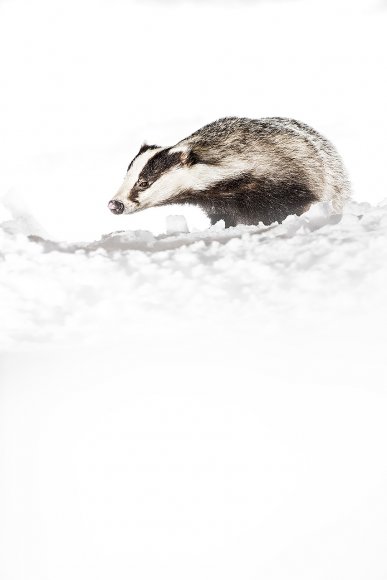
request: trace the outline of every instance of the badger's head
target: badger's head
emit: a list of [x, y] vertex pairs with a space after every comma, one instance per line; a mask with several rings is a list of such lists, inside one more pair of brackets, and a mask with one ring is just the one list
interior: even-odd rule
[[109, 209], [115, 214], [130, 214], [151, 207], [174, 203], [185, 202], [184, 196], [191, 190], [193, 184], [197, 182], [197, 177], [192, 172], [193, 166], [199, 165], [197, 156], [189, 146], [184, 145], [167, 148], [144, 144], [139, 152], [129, 165], [125, 178], [118, 192], [108, 204]]

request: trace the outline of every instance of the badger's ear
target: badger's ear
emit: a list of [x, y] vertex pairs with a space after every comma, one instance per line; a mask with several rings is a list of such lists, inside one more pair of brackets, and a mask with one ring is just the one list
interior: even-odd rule
[[199, 157], [192, 149], [188, 148], [181, 151], [181, 155], [180, 157], [181, 163], [185, 166], [191, 166], [199, 162]]
[[157, 145], [150, 145], [144, 142], [140, 148], [140, 149], [137, 155], [139, 155], [150, 149], [156, 149], [160, 147]]

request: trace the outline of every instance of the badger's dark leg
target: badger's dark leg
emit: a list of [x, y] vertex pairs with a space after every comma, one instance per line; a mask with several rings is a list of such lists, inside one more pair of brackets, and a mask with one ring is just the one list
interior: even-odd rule
[[258, 206], [252, 205], [244, 209], [239, 208], [239, 211], [233, 211], [236, 223], [251, 225], [256, 225], [260, 222], [266, 225], [269, 225], [275, 222], [281, 223], [290, 215], [300, 215], [309, 209], [312, 203], [317, 200], [314, 198], [311, 200], [290, 199], [282, 200], [279, 198], [267, 200], [267, 204], [260, 203]]
[[222, 213], [214, 213], [206, 212], [211, 222], [211, 225], [215, 225], [218, 221], [223, 220], [226, 228], [236, 226], [238, 223], [237, 219], [232, 215], [228, 214], [228, 213], [223, 211]]
[[299, 215], [308, 210], [313, 202], [318, 201], [316, 197], [303, 183], [291, 182], [275, 182], [263, 179], [257, 180], [252, 180], [245, 185], [240, 179], [235, 181], [235, 192], [232, 196], [228, 188], [228, 195], [222, 199], [215, 214], [225, 220], [226, 226], [234, 226], [238, 224], [255, 225], [262, 221], [266, 226], [276, 222], [282, 222], [289, 215]]
[[239, 224], [256, 225], [260, 222], [269, 225], [275, 222], [281, 222], [289, 215], [300, 215], [308, 209], [312, 203], [318, 200], [306, 184], [301, 181], [291, 179], [284, 181], [278, 182], [271, 178], [257, 178], [250, 175], [220, 182], [219, 182], [204, 192], [185, 192], [184, 203], [192, 203], [202, 208], [208, 216], [213, 224], [222, 219], [227, 227], [235, 226]]

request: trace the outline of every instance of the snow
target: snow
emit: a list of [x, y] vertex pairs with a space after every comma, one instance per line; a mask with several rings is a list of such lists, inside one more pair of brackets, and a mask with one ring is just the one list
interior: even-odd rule
[[181, 233], [188, 233], [188, 228], [187, 224], [186, 219], [183, 215], [170, 215], [172, 216], [167, 216], [166, 221], [166, 234]]
[[[7, 0], [0, 2], [1, 87], [0, 94], [0, 423], [0, 572], [1, 580], [127, 579], [278, 579], [383, 580], [387, 575], [386, 427], [387, 203], [385, 103], [387, 99], [385, 35], [387, 12], [378, 0], [243, 2], [156, 2], [69, 0], [65, 2]], [[354, 196], [339, 215], [325, 202], [280, 224], [225, 228], [222, 220], [213, 226], [198, 208], [176, 206], [154, 209], [132, 216], [112, 216], [106, 206], [142, 141], [170, 145], [210, 120], [229, 114], [256, 117], [279, 115], [300, 118], [329, 136], [342, 154], [353, 182]], [[192, 36], [199, 29], [200, 43]]]
[[50, 241], [34, 234], [26, 236], [23, 223], [19, 232], [15, 231], [21, 220], [10, 220], [0, 225], [1, 247], [1, 293], [2, 347], [7, 349], [34, 348], [38, 345], [114, 343], [137, 340], [145, 321], [152, 324], [154, 334], [163, 333], [175, 323], [176, 312], [188, 324], [203, 321], [216, 327], [239, 324], [280, 329], [291, 319], [300, 316], [316, 324], [322, 310], [324, 314], [323, 328], [328, 324], [353, 325], [362, 314], [362, 308], [381, 317], [386, 314], [385, 287], [387, 280], [387, 202], [375, 206], [350, 202], [343, 215], [334, 213], [329, 203], [316, 204], [302, 216], [290, 216], [281, 224], [236, 227], [225, 229], [221, 222], [206, 230], [181, 233], [187, 225], [183, 216], [170, 216], [167, 220], [167, 233], [156, 236], [148, 231], [125, 231], [109, 234], [94, 242], [72, 243]]
[[282, 578], [383, 579], [386, 573], [387, 509], [386, 494], [387, 463], [385, 454], [387, 397], [385, 378], [387, 251], [387, 202], [376, 205], [352, 202], [337, 216], [327, 204], [319, 204], [301, 217], [291, 216], [281, 224], [224, 228], [220, 222], [207, 230], [155, 235], [148, 231], [126, 231], [109, 234], [95, 242], [65, 243], [16, 232], [14, 221], [1, 227], [1, 307], [3, 350], [0, 415], [1, 435], [0, 459], [1, 539], [3, 554], [0, 563], [3, 578], [142, 578]]

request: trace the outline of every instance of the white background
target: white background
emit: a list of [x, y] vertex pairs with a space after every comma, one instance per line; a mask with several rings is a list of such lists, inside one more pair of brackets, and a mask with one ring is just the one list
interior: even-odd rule
[[[0, 385], [0, 576], [2, 580], [168, 579], [383, 580], [387, 577], [386, 342], [387, 230], [386, 123], [387, 81], [387, 5], [381, 1], [318, 1], [174, 2], [2, 0], [0, 4]], [[111, 216], [106, 207], [143, 140], [171, 145], [205, 123], [223, 115], [295, 117], [312, 125], [336, 144], [349, 170], [356, 200], [337, 221], [325, 206], [268, 230], [263, 227], [207, 230], [208, 221], [199, 210], [186, 207], [155, 209], [133, 216]], [[191, 233], [162, 236], [168, 213], [184, 214]]]

